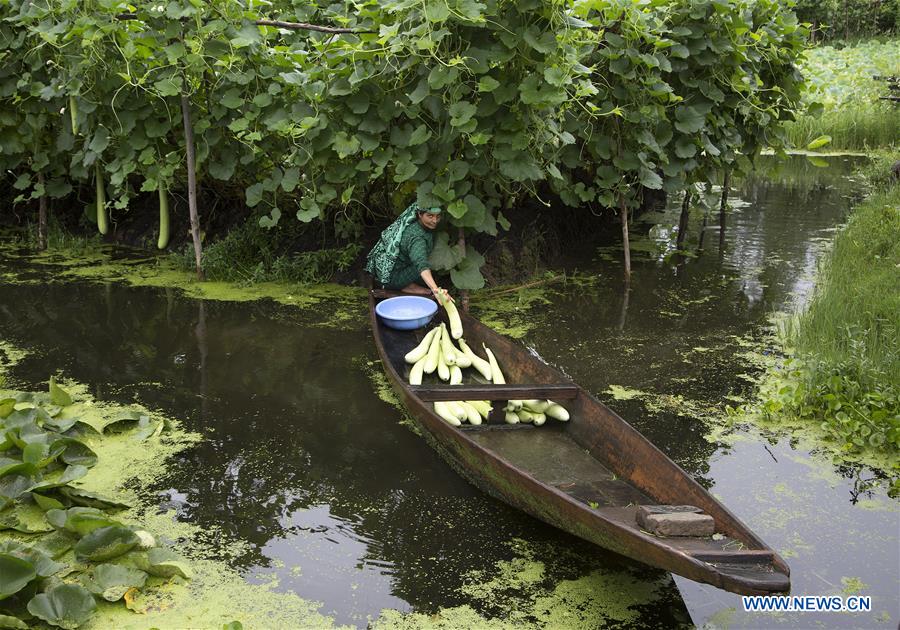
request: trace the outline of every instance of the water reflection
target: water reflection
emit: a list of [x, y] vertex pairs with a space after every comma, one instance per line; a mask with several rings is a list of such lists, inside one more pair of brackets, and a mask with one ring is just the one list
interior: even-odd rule
[[[642, 608], [636, 626], [674, 625], [685, 619], [684, 603], [668, 577], [579, 541], [484, 496], [460, 479], [421, 439], [400, 423], [400, 412], [374, 395], [371, 373], [379, 373], [368, 329], [324, 329], [288, 308], [269, 303], [234, 304], [188, 300], [173, 291], [49, 283], [45, 286], [6, 286], [0, 308], [0, 337], [38, 351], [19, 366], [14, 377], [37, 389], [53, 368], [92, 386], [95, 395], [126, 402], [136, 398], [202, 431], [207, 439], [180, 455], [169, 476], [150, 488], [147, 501], [175, 509], [179, 517], [222, 532], [223, 540], [245, 544], [229, 559], [257, 581], [278, 580], [279, 587], [324, 602], [323, 610], [341, 621], [363, 625], [385, 607], [427, 611], [467, 604], [486, 614], [499, 611], [459, 589], [476, 575], [496, 575], [498, 563], [516, 556], [505, 543], [518, 537], [537, 546], [533, 560], [546, 566], [548, 583], [584, 576], [599, 568], [644, 584], [663, 584], [661, 598]], [[671, 395], [668, 406], [650, 409], [639, 399], [610, 403], [705, 486], [711, 487], [769, 540], [787, 539], [781, 530], [753, 516], [761, 508], [731, 464], [740, 456], [746, 471], [791, 464], [789, 446], [757, 444], [748, 452], [707, 441], [705, 425], [683, 409], [688, 400], [718, 400], [744, 392], [747, 383], [735, 373], [734, 354], [741, 350], [739, 338], [763, 325], [769, 313], [808, 293], [808, 277], [831, 229], [843, 219], [854, 186], [842, 177], [852, 165], [841, 160], [827, 173], [793, 160], [786, 171], [766, 172], [733, 186], [724, 246], [716, 243], [717, 217], [692, 216], [684, 250], [701, 253], [672, 261], [669, 248], [636, 238], [633, 277], [627, 286], [609, 261], [579, 261], [598, 276], [593, 284], [564, 287], [552, 302], [532, 311], [537, 326], [525, 341], [591, 391], [607, 399], [610, 384]], [[649, 234], [652, 225], [662, 225], [665, 239], [673, 238], [681, 209], [675, 199], [668, 210], [636, 222], [633, 234]], [[856, 497], [869, 493], [864, 476], [852, 482]], [[692, 612], [702, 599], [689, 590]], [[822, 492], [814, 483], [803, 491]]]

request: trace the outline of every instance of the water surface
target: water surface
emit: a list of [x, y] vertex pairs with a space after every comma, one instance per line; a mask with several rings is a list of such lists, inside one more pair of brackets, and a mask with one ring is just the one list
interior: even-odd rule
[[[246, 543], [241, 554], [227, 558], [251, 579], [322, 602], [321, 611], [339, 622], [364, 626], [385, 608], [430, 613], [467, 604], [486, 617], [516, 619], [523, 611], [552, 625], [543, 596], [572, 607], [571, 625], [645, 627], [696, 624], [897, 627], [900, 584], [897, 502], [886, 497], [883, 483], [872, 471], [835, 465], [784, 440], [746, 428], [720, 441], [708, 438], [723, 400], [747, 396], [753, 367], [739, 355], [758, 337], [772, 312], [793, 307], [808, 298], [818, 258], [858, 194], [850, 159], [831, 159], [826, 170], [798, 157], [780, 168], [765, 160], [759, 173], [736, 186], [722, 239], [716, 214], [695, 213], [687, 241], [689, 256], [672, 254], [679, 202], [635, 221], [634, 277], [624, 289], [615, 234], [607, 242], [581, 243], [576, 261], [582, 280], [553, 286], [548, 299], [523, 307], [530, 329], [522, 341], [614, 408], [756, 530], [791, 565], [794, 594], [837, 594], [861, 582], [875, 609], [867, 615], [790, 615], [754, 618], [742, 612], [739, 597], [669, 576], [578, 540], [483, 495], [458, 477], [409, 427], [402, 412], [378, 395], [383, 383], [361, 302], [356, 315], [338, 328], [320, 325], [331, 316], [327, 306], [313, 313], [271, 303], [200, 302], [167, 290], [53, 281], [53, 270], [34, 265], [28, 270], [43, 283], [4, 285], [0, 314], [0, 337], [32, 352], [11, 374], [18, 386], [38, 389], [52, 370], [89, 384], [97, 397], [153, 406], [207, 436], [204, 442], [180, 455], [167, 478], [152, 488], [146, 501], [176, 510], [178, 518], [220, 529], [229, 539]], [[595, 584], [595, 607], [560, 597], [573, 584]], [[613, 385], [646, 393], [628, 400], [615, 400]], [[22, 261], [2, 260], [0, 271], [22, 271]]]

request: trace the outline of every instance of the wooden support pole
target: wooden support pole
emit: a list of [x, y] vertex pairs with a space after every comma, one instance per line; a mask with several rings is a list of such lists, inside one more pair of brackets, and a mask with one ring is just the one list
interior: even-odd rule
[[620, 195], [619, 199], [620, 205], [620, 216], [622, 229], [625, 277], [626, 282], [629, 282], [631, 277], [631, 269], [630, 250], [628, 224], [628, 209], [624, 197]]
[[43, 172], [38, 172], [37, 177], [38, 185], [43, 191], [39, 199], [38, 234], [38, 249], [42, 251], [47, 249], [47, 230], [48, 218], [47, 197], [45, 189], [45, 181]]
[[723, 178], [722, 194], [721, 196], [719, 217], [720, 229], [720, 252], [724, 251], [725, 242], [726, 220], [726, 213], [730, 182], [730, 171], [726, 169]]
[[691, 190], [689, 187], [685, 192], [680, 214], [677, 237], [676, 245], [679, 250], [682, 249], [688, 228], [690, 207], [692, 196]]
[[[464, 257], [466, 252], [465, 229], [462, 227], [458, 227], [458, 245]], [[467, 290], [461, 290], [460, 295], [460, 301], [463, 312], [469, 313], [469, 294]]]
[[192, 125], [192, 119], [186, 79], [184, 79], [180, 100], [183, 117], [184, 135], [186, 150], [186, 167], [188, 178], [188, 197], [191, 231], [194, 249], [197, 279], [202, 281], [204, 277], [202, 266], [202, 247], [200, 239], [199, 218], [197, 204], [197, 193], [196, 170], [194, 146], [194, 137]]

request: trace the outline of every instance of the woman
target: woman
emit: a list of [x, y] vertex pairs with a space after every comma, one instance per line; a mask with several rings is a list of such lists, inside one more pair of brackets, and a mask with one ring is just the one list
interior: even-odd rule
[[423, 295], [433, 295], [436, 299], [441, 294], [448, 296], [447, 292], [436, 284], [429, 267], [429, 257], [433, 248], [434, 238], [433, 231], [441, 220], [441, 209], [436, 207], [422, 210], [415, 201], [390, 225], [383, 232], [378, 242], [369, 254], [365, 269], [374, 277], [376, 282], [385, 288]]

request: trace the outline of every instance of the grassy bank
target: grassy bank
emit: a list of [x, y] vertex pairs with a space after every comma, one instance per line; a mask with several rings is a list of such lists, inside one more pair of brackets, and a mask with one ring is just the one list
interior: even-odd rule
[[814, 297], [806, 310], [782, 322], [779, 333], [788, 358], [769, 371], [761, 386], [762, 410], [768, 414], [779, 413], [818, 424], [842, 451], [851, 452], [870, 450], [896, 455], [900, 450], [900, 291], [900, 240], [900, 185], [879, 190], [856, 208], [848, 224], [836, 237], [833, 248], [821, 266]]
[[827, 45], [808, 50], [800, 67], [807, 81], [805, 100], [807, 104], [821, 103], [824, 108], [820, 116], [803, 115], [787, 127], [790, 140], [795, 147], [802, 148], [819, 136], [831, 136], [832, 140], [826, 149], [845, 150], [860, 150], [898, 146], [900, 142], [900, 107], [878, 98], [889, 94], [887, 83], [872, 78], [876, 76], [900, 75], [900, 62], [897, 57], [900, 39], [871, 40], [841, 47]]

